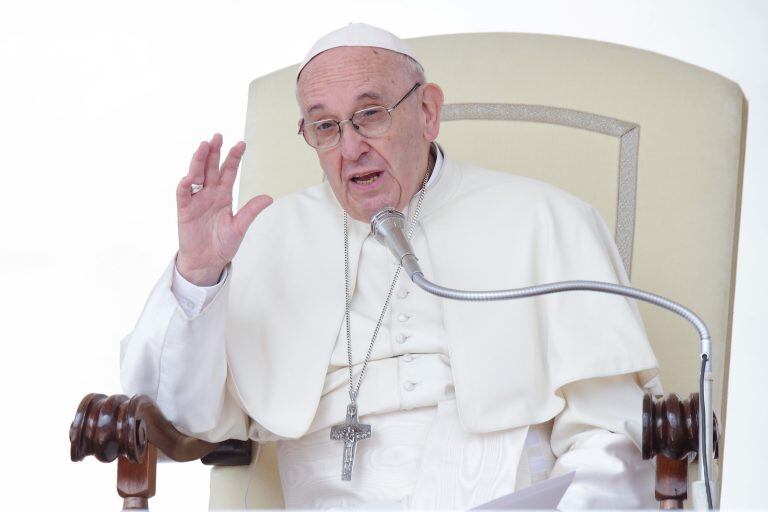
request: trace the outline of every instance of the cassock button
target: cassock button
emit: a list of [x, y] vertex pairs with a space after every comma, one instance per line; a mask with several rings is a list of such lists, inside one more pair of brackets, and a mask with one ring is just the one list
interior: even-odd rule
[[397, 317], [397, 320], [401, 322], [406, 322], [412, 317], [409, 315], [404, 313], [400, 313]]
[[401, 299], [405, 299], [409, 294], [410, 293], [408, 290], [404, 289], [400, 289], [397, 293], [397, 297]]
[[411, 381], [408, 381], [403, 384], [403, 388], [407, 391], [412, 391], [415, 389], [416, 383], [415, 383]]
[[396, 342], [401, 344], [405, 342], [405, 341], [411, 336], [403, 333], [399, 333], [396, 337]]
[[414, 359], [413, 355], [409, 354], [404, 354], [402, 357], [403, 361], [408, 362], [414, 361], [412, 360]]

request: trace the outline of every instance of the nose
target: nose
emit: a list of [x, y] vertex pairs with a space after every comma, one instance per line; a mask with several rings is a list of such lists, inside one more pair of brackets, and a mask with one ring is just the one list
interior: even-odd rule
[[369, 148], [364, 136], [361, 135], [350, 121], [346, 121], [340, 125], [341, 134], [340, 137], [340, 142], [341, 154], [344, 159], [355, 161], [359, 159]]

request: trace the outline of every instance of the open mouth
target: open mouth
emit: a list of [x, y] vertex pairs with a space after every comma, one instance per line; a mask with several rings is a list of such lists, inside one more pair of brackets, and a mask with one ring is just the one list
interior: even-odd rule
[[382, 173], [380, 170], [373, 172], [353, 177], [352, 180], [355, 183], [361, 185], [368, 185], [373, 183], [378, 180]]

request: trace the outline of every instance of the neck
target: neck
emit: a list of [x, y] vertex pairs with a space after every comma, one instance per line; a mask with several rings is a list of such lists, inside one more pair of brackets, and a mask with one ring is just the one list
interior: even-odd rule
[[428, 149], [426, 165], [422, 164], [424, 171], [419, 173], [419, 184], [410, 196], [407, 197], [403, 203], [394, 207], [400, 211], [404, 211], [425, 185], [432, 173], [436, 160], [436, 151], [433, 144], [430, 144]]

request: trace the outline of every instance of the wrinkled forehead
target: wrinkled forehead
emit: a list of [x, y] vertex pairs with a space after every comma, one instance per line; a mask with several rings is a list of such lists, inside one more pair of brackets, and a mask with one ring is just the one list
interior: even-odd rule
[[369, 47], [339, 47], [322, 52], [312, 59], [302, 70], [297, 83], [297, 97], [300, 107], [304, 113], [320, 104], [327, 104], [329, 95], [335, 97], [349, 95], [356, 97], [369, 90], [372, 95], [378, 94], [384, 100], [389, 90], [395, 91], [409, 80], [406, 63], [407, 56], [385, 49]]

